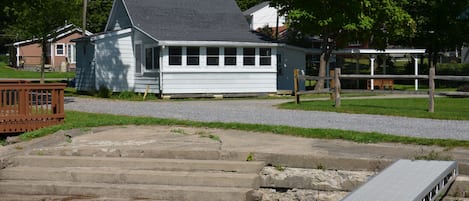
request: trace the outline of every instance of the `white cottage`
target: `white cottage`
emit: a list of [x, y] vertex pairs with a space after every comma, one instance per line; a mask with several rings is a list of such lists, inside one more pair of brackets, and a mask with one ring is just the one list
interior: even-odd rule
[[243, 15], [234, 0], [115, 0], [104, 33], [77, 39], [77, 89], [81, 91], [95, 90], [104, 85], [115, 92], [126, 91], [142, 92], [147, 91], [163, 95], [178, 94], [215, 94], [246, 93], [275, 93], [277, 89], [277, 44], [261, 40], [259, 36], [251, 32]]
[[262, 28], [266, 26], [271, 27], [281, 27], [285, 25], [285, 16], [283, 15], [279, 15], [278, 11], [279, 10], [275, 8], [270, 6], [270, 2], [269, 1], [265, 1], [252, 7], [245, 11], [243, 13], [247, 20], [249, 24], [251, 30], [257, 30]]

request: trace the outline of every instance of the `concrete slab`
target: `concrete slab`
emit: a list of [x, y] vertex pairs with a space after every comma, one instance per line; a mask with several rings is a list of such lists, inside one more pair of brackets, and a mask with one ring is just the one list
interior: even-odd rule
[[101, 156], [134, 157], [183, 158], [187, 159], [191, 158], [217, 160], [221, 159], [230, 160], [245, 160], [250, 156], [255, 160], [262, 160], [269, 164], [305, 168], [316, 168], [320, 166], [329, 169], [380, 171], [397, 159], [413, 159], [417, 157], [432, 155], [436, 159], [450, 159], [458, 161], [461, 174], [469, 174], [469, 149], [447, 149], [435, 146], [423, 146], [386, 143], [372, 144], [363, 144], [339, 140], [329, 140], [313, 139], [280, 135], [232, 130], [185, 127], [169, 126], [129, 126], [106, 127], [94, 128], [74, 137], [69, 141], [64, 140], [58, 144], [41, 147], [37, 147], [28, 153], [40, 155]]

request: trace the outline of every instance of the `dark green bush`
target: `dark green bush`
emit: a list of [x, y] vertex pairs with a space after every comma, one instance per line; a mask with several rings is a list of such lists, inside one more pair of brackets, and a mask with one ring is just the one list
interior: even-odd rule
[[103, 85], [101, 85], [98, 90], [97, 95], [98, 97], [103, 98], [110, 98], [112, 94], [112, 91], [107, 87]]
[[439, 75], [469, 75], [469, 64], [464, 64], [450, 63], [446, 63], [444, 64], [438, 64], [436, 68], [436, 74]]
[[457, 90], [458, 91], [465, 92], [469, 92], [469, 84], [465, 84], [460, 86], [459, 86]]
[[138, 95], [131, 91], [123, 91], [119, 93], [118, 98], [121, 99], [131, 99]]
[[9, 63], [9, 59], [8, 56], [4, 55], [0, 55], [0, 62], [5, 63], [3, 64], [8, 64]]

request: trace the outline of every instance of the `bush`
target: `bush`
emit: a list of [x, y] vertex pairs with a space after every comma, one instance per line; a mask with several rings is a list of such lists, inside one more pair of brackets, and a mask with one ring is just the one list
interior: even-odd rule
[[5, 63], [3, 64], [8, 64], [9, 63], [9, 59], [8, 56], [4, 55], [0, 55], [0, 62]]
[[137, 96], [134, 92], [130, 91], [123, 91], [119, 93], [118, 98], [121, 99], [132, 99], [136, 96]]
[[460, 86], [459, 86], [457, 90], [457, 91], [464, 92], [469, 92], [469, 84], [465, 84]]
[[101, 85], [98, 90], [97, 95], [98, 97], [103, 98], [110, 98], [112, 94], [112, 91], [107, 87], [103, 85]]
[[436, 74], [439, 75], [469, 75], [469, 64], [460, 64], [450, 63], [446, 63], [444, 64], [438, 64], [436, 68]]
[[[469, 64], [468, 64], [447, 63], [443, 64], [438, 64], [436, 68], [436, 75], [447, 75], [464, 76], [468, 76], [469, 74]], [[456, 88], [457, 87], [462, 89], [460, 90], [464, 90], [464, 86], [465, 86], [467, 82], [450, 81], [442, 80], [436, 80], [436, 85], [440, 87], [452, 87]]]

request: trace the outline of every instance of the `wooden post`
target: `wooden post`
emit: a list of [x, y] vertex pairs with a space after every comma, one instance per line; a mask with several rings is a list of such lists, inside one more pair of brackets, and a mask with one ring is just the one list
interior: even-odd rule
[[296, 104], [299, 104], [300, 102], [300, 98], [298, 93], [299, 89], [299, 82], [298, 78], [299, 74], [299, 69], [294, 69], [294, 97], [295, 95]]
[[[335, 86], [335, 81], [334, 79], [330, 79], [328, 82], [331, 84], [329, 85], [332, 90]], [[335, 70], [333, 69], [329, 71], [329, 76], [331, 77], [335, 76]], [[330, 93], [330, 100], [335, 100], [335, 93]]]
[[429, 73], [429, 107], [428, 111], [431, 113], [435, 112], [434, 111], [434, 104], [435, 86], [435, 81], [434, 83], [435, 75], [435, 67], [431, 67]]
[[334, 75], [334, 90], [335, 96], [334, 94], [335, 100], [335, 107], [338, 108], [341, 106], [341, 102], [340, 93], [341, 90], [340, 79], [339, 77], [341, 73], [341, 68], [335, 68]]

